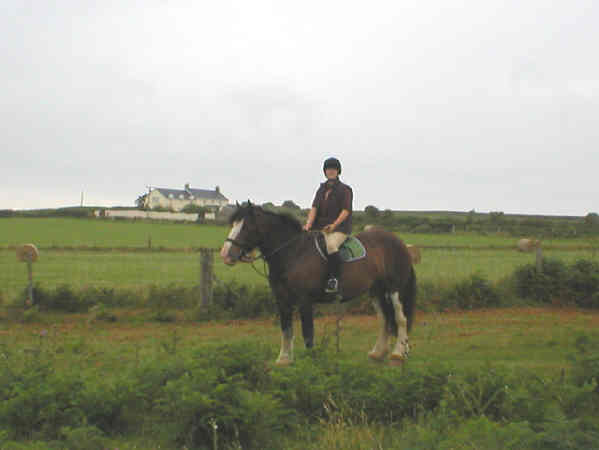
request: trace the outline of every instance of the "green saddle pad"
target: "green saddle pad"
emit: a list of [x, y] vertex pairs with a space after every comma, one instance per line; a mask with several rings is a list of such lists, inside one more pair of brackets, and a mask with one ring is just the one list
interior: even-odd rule
[[363, 244], [354, 236], [349, 236], [345, 241], [339, 248], [339, 254], [343, 262], [350, 262], [366, 257], [366, 250]]

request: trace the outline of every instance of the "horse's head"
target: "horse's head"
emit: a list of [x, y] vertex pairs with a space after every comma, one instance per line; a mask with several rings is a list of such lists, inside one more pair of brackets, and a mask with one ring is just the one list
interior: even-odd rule
[[262, 243], [263, 236], [259, 229], [258, 225], [261, 208], [253, 205], [248, 201], [245, 205], [239, 206], [230, 218], [231, 228], [230, 232], [221, 250], [220, 254], [226, 264], [233, 265], [239, 261], [246, 262], [251, 260], [250, 253]]

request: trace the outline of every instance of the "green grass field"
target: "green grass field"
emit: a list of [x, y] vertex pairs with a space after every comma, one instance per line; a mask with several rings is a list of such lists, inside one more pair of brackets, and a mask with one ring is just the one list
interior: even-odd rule
[[153, 248], [163, 247], [167, 248], [216, 247], [223, 242], [228, 232], [227, 228], [223, 226], [199, 225], [191, 223], [176, 223], [96, 219], [56, 218], [9, 218], [0, 220], [0, 247], [12, 246], [31, 242], [41, 248], [48, 247], [66, 247], [79, 246], [113, 248], [124, 247], [136, 247], [147, 248], [149, 239]]
[[[0, 292], [11, 299], [28, 283], [25, 264], [17, 262], [14, 250], [6, 247], [31, 241], [42, 249], [40, 259], [34, 266], [34, 280], [46, 287], [54, 287], [63, 284], [79, 287], [92, 285], [128, 288], [143, 288], [151, 284], [192, 286], [198, 284], [200, 269], [199, 253], [181, 249], [202, 247], [219, 248], [228, 232], [228, 228], [223, 226], [157, 223], [78, 219], [0, 219], [0, 248], [5, 247], [0, 252]], [[438, 235], [400, 235], [404, 241], [422, 246], [422, 263], [416, 266], [418, 280], [443, 285], [450, 284], [479, 272], [491, 280], [496, 281], [512, 273], [516, 267], [534, 261], [535, 255], [514, 251], [515, 241], [512, 237], [450, 234]], [[582, 258], [595, 259], [599, 257], [598, 251], [590, 248], [587, 240], [547, 241], [548, 248], [543, 255], [571, 262]], [[232, 268], [224, 265], [215, 254], [215, 276], [222, 281], [235, 280], [243, 284], [266, 284], [266, 280], [247, 264], [240, 264]], [[179, 249], [179, 251], [146, 251], [148, 236], [152, 236], [152, 248]], [[51, 247], [98, 247], [98, 250], [59, 250]], [[141, 251], [101, 250], [121, 247], [136, 247]], [[258, 261], [256, 268], [262, 272], [264, 266]]]
[[[147, 248], [150, 239], [152, 247], [179, 248], [220, 247], [228, 232], [228, 228], [224, 226], [176, 223], [95, 219], [55, 218], [2, 218], [0, 222], [0, 248], [32, 242], [41, 248], [48, 247], [75, 247], [79, 246], [108, 248], [131, 247]], [[515, 248], [517, 238], [499, 234], [486, 236], [466, 233], [444, 234], [415, 234], [405, 233], [400, 236], [405, 242], [426, 247], [478, 247]], [[599, 248], [599, 239], [581, 238], [577, 239], [547, 239], [543, 241], [544, 247], [548, 248], [557, 247], [574, 249], [594, 246]]]
[[[69, 283], [72, 287], [97, 286], [127, 288], [142, 288], [152, 284], [163, 285], [174, 284], [190, 287], [198, 284], [200, 277], [200, 258], [197, 252], [163, 252], [69, 251], [46, 250], [42, 252], [39, 261], [34, 264], [34, 280], [47, 288]], [[473, 250], [469, 249], [449, 250], [423, 249], [422, 262], [415, 267], [419, 282], [426, 281], [441, 285], [449, 285], [478, 272], [488, 279], [496, 281], [512, 273], [517, 266], [534, 262], [534, 255], [521, 253], [511, 250]], [[17, 262], [14, 251], [3, 249], [0, 253], [0, 289], [10, 298], [27, 285], [27, 273], [25, 264]], [[224, 265], [218, 255], [215, 255], [215, 274], [218, 279], [225, 281], [235, 280], [242, 284], [267, 284], [266, 279], [260, 275], [248, 264], [239, 264], [233, 267]], [[598, 258], [590, 251], [566, 251], [552, 250], [544, 252], [546, 256], [570, 262], [583, 258]], [[257, 262], [254, 267], [260, 271], [264, 270], [262, 262]]]
[[[50, 366], [53, 379], [62, 382], [77, 378], [88, 388], [79, 399], [92, 405], [91, 418], [96, 413], [93, 394], [126, 401], [128, 391], [149, 396], [175, 388], [186, 379], [168, 371], [191, 366], [194, 358], [208, 357], [217, 345], [223, 348], [242, 343], [271, 350], [269, 356], [255, 365], [270, 373], [277, 373], [276, 379], [286, 376], [284, 370], [272, 367], [280, 344], [280, 328], [274, 317], [258, 320], [235, 320], [219, 323], [193, 321], [191, 310], [175, 310], [175, 323], [159, 323], [150, 319], [152, 311], [139, 309], [112, 309], [116, 322], [94, 321], [94, 311], [84, 314], [61, 314], [53, 312], [26, 312], [0, 307], [0, 363], [0, 375], [7, 385], [15, 386], [14, 397], [20, 396], [14, 373], [28, 374], [32, 368]], [[360, 299], [346, 306], [326, 305], [332, 314], [316, 317], [316, 348], [328, 348], [328, 357], [357, 370], [364, 368], [387, 374], [399, 383], [412, 368], [423, 372], [446, 364], [457, 377], [469, 369], [485, 375], [490, 365], [539, 379], [554, 389], [560, 379], [572, 375], [574, 355], [582, 343], [599, 341], [599, 311], [589, 310], [526, 307], [440, 313], [418, 311], [410, 338], [412, 350], [407, 364], [400, 368], [369, 361], [366, 355], [376, 340], [378, 328], [376, 316], [346, 314], [341, 323], [339, 353], [335, 352], [335, 312], [354, 307]], [[13, 299], [27, 284], [26, 265], [16, 261], [14, 245], [31, 241], [41, 247], [40, 260], [34, 264], [34, 280], [47, 288], [67, 284], [73, 287], [102, 286], [129, 289], [146, 289], [150, 284], [192, 286], [199, 284], [200, 258], [190, 247], [219, 247], [229, 230], [225, 227], [195, 225], [74, 219], [1, 219], [0, 224], [0, 301]], [[422, 247], [422, 263], [416, 266], [418, 281], [447, 286], [479, 272], [491, 281], [500, 281], [521, 265], [534, 262], [535, 255], [516, 252], [514, 238], [498, 235], [491, 236], [414, 234], [401, 236], [404, 240]], [[330, 449], [415, 448], [401, 444], [406, 432], [398, 422], [381, 424], [332, 418], [313, 422], [309, 429], [281, 435], [280, 449]], [[154, 403], [152, 412], [135, 410], [143, 396], [136, 396], [118, 419], [128, 425], [120, 431], [106, 434], [104, 444], [94, 447], [73, 435], [75, 447], [55, 442], [53, 447], [45, 442], [11, 448], [157, 448], [168, 449], [183, 448], [183, 444], [174, 442], [170, 429], [163, 427], [164, 419]], [[582, 258], [597, 260], [599, 256], [585, 240], [547, 241], [544, 255], [569, 262]], [[222, 281], [235, 280], [242, 284], [267, 284], [247, 263], [227, 268], [215, 254], [215, 276]], [[308, 367], [313, 354], [304, 349], [298, 320], [294, 321], [297, 367]], [[436, 424], [426, 425], [433, 411], [423, 411], [419, 424], [431, 434]], [[31, 383], [27, 392], [44, 393], [43, 379]], [[33, 395], [31, 399], [53, 404], [59, 396]], [[31, 417], [50, 415], [51, 410], [39, 412], [33, 407], [24, 411]], [[149, 384], [129, 386], [127, 374]], [[379, 444], [391, 436], [396, 437], [392, 447]], [[191, 381], [189, 396], [200, 395]], [[464, 448], [491, 448], [479, 443]], [[155, 376], [158, 391], [149, 390]], [[149, 235], [154, 250], [147, 251]], [[323, 372], [320, 383], [331, 379]], [[0, 426], [0, 447], [4, 435]]]

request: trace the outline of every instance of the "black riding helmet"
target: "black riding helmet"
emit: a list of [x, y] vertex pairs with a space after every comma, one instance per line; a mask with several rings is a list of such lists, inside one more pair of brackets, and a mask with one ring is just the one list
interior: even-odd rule
[[325, 160], [323, 166], [323, 171], [327, 172], [326, 171], [326, 169], [330, 168], [334, 168], [338, 170], [338, 174], [341, 174], [341, 164], [339, 160], [336, 158], [332, 157]]

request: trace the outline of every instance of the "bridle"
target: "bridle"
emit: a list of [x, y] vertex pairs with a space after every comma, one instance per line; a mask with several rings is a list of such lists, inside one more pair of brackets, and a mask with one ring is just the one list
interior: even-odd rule
[[229, 242], [236, 246], [240, 248], [241, 250], [239, 257], [239, 259], [245, 262], [250, 262], [250, 261], [246, 259], [247, 255], [255, 248], [243, 243], [231, 238], [227, 238], [226, 237], [225, 242]]
[[[304, 235], [301, 233], [286, 241], [268, 254], [262, 254], [252, 260], [253, 261], [260, 259], [268, 260], [271, 257]], [[226, 238], [225, 241], [230, 242], [235, 245], [241, 249], [241, 251], [239, 259], [243, 260], [243, 257], [249, 253], [255, 248], [259, 246], [264, 240], [254, 246], [251, 246], [231, 238]]]
[[261, 235], [258, 242], [252, 246], [234, 239], [226, 238], [224, 242], [228, 242], [240, 248], [241, 251], [239, 256], [239, 260], [250, 263], [256, 272], [266, 277], [266, 268], [263, 274], [254, 267], [254, 262], [261, 259], [264, 260], [265, 266], [269, 259], [282, 250], [303, 236], [305, 232], [302, 232], [286, 241], [271, 252], [267, 254], [261, 254], [257, 257], [253, 258], [248, 255], [252, 250], [265, 242], [265, 237]]

